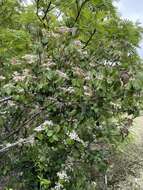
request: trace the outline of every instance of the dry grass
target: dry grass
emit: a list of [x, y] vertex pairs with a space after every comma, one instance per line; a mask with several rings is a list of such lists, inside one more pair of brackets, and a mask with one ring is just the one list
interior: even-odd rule
[[112, 169], [110, 174], [112, 186], [108, 189], [115, 190], [143, 190], [143, 117], [140, 117], [136, 119], [135, 118], [134, 125], [131, 130], [131, 136], [133, 137], [129, 143], [128, 142], [124, 144], [122, 148], [123, 148], [121, 153], [116, 156], [115, 157], [114, 163], [115, 163]]

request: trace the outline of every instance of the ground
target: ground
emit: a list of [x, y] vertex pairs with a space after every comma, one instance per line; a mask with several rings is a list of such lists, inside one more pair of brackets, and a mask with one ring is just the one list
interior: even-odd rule
[[134, 124], [131, 130], [132, 138], [133, 138], [129, 144], [130, 145], [125, 146], [123, 153], [123, 158], [122, 156], [121, 164], [123, 163], [124, 168], [125, 168], [124, 172], [125, 180], [123, 177], [123, 179], [119, 184], [118, 188], [114, 189], [117, 190], [143, 190], [143, 117], [138, 117], [140, 118], [135, 119]]

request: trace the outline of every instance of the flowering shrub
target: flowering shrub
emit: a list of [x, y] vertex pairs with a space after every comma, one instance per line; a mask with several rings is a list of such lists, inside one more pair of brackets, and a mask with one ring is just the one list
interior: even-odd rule
[[[0, 85], [1, 106], [0, 127], [0, 138], [2, 145], [0, 152], [2, 156], [0, 160], [1, 163], [0, 176], [11, 176], [7, 183], [8, 186], [16, 189], [26, 189], [77, 190], [83, 190], [102, 189], [109, 184], [106, 175], [108, 169], [112, 163], [112, 156], [117, 147], [127, 135], [133, 120], [138, 115], [142, 105], [142, 78], [139, 72], [141, 69], [141, 61], [137, 54], [136, 49], [140, 40], [141, 28], [128, 21], [121, 20], [118, 16], [111, 2], [84, 0], [86, 1], [52, 1], [46, 2], [41, 0], [36, 2], [31, 9], [26, 10], [23, 14], [31, 15], [34, 10], [37, 14], [37, 20], [32, 20], [30, 24], [37, 23], [29, 32], [31, 39], [31, 49], [27, 49], [27, 54], [20, 57], [12, 57], [3, 63], [1, 68]], [[56, 11], [60, 11], [61, 18], [57, 16]], [[24, 30], [26, 30], [26, 23], [23, 22]]]

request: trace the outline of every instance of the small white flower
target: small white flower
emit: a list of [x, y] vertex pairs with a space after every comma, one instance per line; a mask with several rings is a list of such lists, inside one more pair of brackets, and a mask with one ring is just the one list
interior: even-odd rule
[[53, 126], [53, 122], [50, 120], [45, 120], [47, 121], [43, 121], [45, 122], [43, 123], [39, 126], [34, 129], [34, 131], [39, 132], [44, 131], [46, 126]]
[[63, 171], [58, 172], [57, 175], [58, 176], [60, 180], [65, 180], [66, 182], [69, 178], [66, 173], [67, 172], [63, 170]]
[[80, 141], [80, 139], [78, 135], [75, 131], [73, 131], [69, 133], [69, 137], [73, 140], [78, 141]]
[[34, 131], [39, 132], [43, 131], [44, 129], [45, 128], [41, 125], [37, 127], [34, 129]]
[[59, 183], [56, 183], [56, 186], [53, 188], [56, 190], [61, 190], [63, 187], [63, 185]]
[[53, 126], [53, 122], [51, 120], [47, 120], [41, 125], [45, 126], [49, 125], [47, 126]]
[[74, 43], [75, 46], [80, 47], [82, 46], [82, 44], [80, 40], [75, 40]]
[[81, 139], [80, 138], [76, 132], [76, 131], [73, 130], [73, 131], [67, 134], [70, 138], [71, 139], [75, 141], [79, 142], [83, 144], [84, 147], [85, 145], [85, 144], [83, 140]]

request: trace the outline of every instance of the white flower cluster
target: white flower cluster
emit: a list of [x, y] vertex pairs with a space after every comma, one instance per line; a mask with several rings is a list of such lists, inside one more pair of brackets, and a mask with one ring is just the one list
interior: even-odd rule
[[47, 126], [53, 126], [54, 125], [52, 121], [50, 120], [45, 120], [47, 121], [43, 121], [45, 122], [43, 123], [39, 126], [34, 129], [35, 132], [40, 132], [46, 129], [44, 128]]
[[111, 106], [112, 105], [114, 109], [121, 109], [121, 105], [117, 102], [113, 103], [115, 102], [111, 102]]
[[78, 141], [80, 141], [80, 139], [78, 135], [75, 131], [73, 131], [69, 133], [69, 137], [73, 140]]
[[65, 92], [69, 92], [70, 94], [75, 92], [75, 91], [73, 87], [64, 88], [66, 87], [60, 87], [59, 89], [64, 91]]
[[91, 97], [93, 93], [92, 92], [91, 88], [90, 88], [87, 86], [83, 86], [84, 90], [84, 95]]
[[15, 82], [24, 81], [26, 77], [25, 75], [22, 75], [16, 71], [13, 73], [13, 79]]
[[104, 64], [105, 65], [112, 66], [116, 66], [118, 64], [116, 62], [106, 61], [105, 59]]
[[73, 140], [81, 143], [85, 146], [85, 144], [83, 140], [81, 139], [80, 138], [74, 129], [73, 131], [67, 134], [70, 138], [71, 139]]
[[55, 188], [54, 186], [54, 190], [63, 190], [63, 185], [59, 183], [56, 183]]
[[29, 54], [27, 54], [23, 56], [22, 59], [24, 59], [27, 63], [31, 64], [36, 62], [34, 61], [37, 61], [37, 56], [35, 55]]
[[57, 172], [57, 176], [59, 177], [59, 181], [60, 180], [68, 181], [69, 180], [69, 176], [68, 178], [67, 174], [65, 170], [61, 170], [63, 171]]
[[26, 78], [32, 76], [30, 74], [30, 70], [26, 69], [24, 69], [22, 73], [22, 74], [17, 72], [16, 70], [13, 74], [13, 79], [15, 82], [24, 81]]
[[74, 28], [69, 28], [65, 26], [64, 26], [57, 28], [57, 31], [62, 34], [71, 33], [72, 33], [73, 36], [76, 32], [77, 30], [77, 29], [73, 27]]

